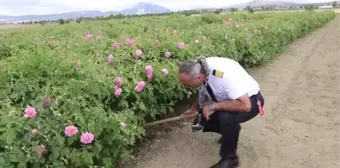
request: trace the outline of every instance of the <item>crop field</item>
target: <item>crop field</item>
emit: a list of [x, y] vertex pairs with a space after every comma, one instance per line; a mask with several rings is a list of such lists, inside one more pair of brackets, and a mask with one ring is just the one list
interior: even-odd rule
[[237, 60], [245, 67], [249, 68], [270, 61], [274, 55], [284, 50], [287, 45], [330, 22], [336, 15], [333, 11], [314, 12], [260, 13], [256, 14], [238, 13], [221, 15], [213, 14], [206, 14], [195, 17], [189, 17], [182, 15], [174, 15], [163, 17], [134, 18], [103, 21], [86, 21], [79, 24], [75, 23], [51, 27], [39, 27], [27, 29], [8, 29], [0, 31], [0, 146], [0, 167], [12, 168], [29, 167], [115, 167], [127, 153], [127, 149], [143, 137], [145, 131], [143, 125], [148, 121], [172, 112], [175, 104], [193, 94], [194, 90], [185, 89], [177, 81], [177, 67], [180, 62], [187, 59], [194, 59], [199, 56], [223, 56]]

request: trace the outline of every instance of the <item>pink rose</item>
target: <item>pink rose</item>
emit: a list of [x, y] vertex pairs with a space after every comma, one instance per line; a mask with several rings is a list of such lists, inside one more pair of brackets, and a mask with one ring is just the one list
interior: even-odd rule
[[36, 135], [38, 133], [37, 129], [32, 129], [31, 132], [31, 134]]
[[138, 56], [138, 57], [142, 55], [142, 53], [143, 53], [141, 49], [137, 49], [136, 52], [136, 56]]
[[170, 52], [166, 52], [165, 55], [166, 58], [168, 58], [172, 55], [171, 54]]
[[120, 88], [116, 88], [115, 92], [115, 96], [117, 96], [117, 97], [121, 95], [122, 91], [122, 89]]
[[110, 54], [108, 57], [108, 62], [110, 65], [113, 61], [113, 56]]
[[168, 70], [165, 68], [164, 67], [161, 71], [163, 72], [166, 77], [168, 74]]
[[116, 86], [120, 88], [122, 85], [123, 81], [122, 77], [117, 77], [115, 81]]
[[178, 44], [178, 48], [183, 49], [184, 47], [184, 42], [180, 41]]
[[121, 121], [121, 125], [124, 129], [126, 127], [126, 123], [122, 122]]
[[119, 48], [120, 46], [121, 45], [117, 42], [113, 42], [112, 45], [113, 48]]
[[38, 146], [37, 154], [39, 158], [42, 157], [42, 156], [46, 149], [45, 145], [42, 144]]
[[82, 134], [81, 137], [81, 142], [84, 144], [88, 144], [92, 143], [94, 139], [94, 135], [92, 133], [86, 132]]
[[68, 126], [64, 129], [64, 131], [65, 135], [70, 137], [71, 136], [75, 136], [78, 132], [78, 128], [72, 125]]
[[35, 108], [33, 108], [27, 105], [26, 110], [25, 108], [25, 113], [24, 117], [27, 118], [34, 118], [36, 116], [37, 112], [36, 112]]
[[136, 89], [137, 92], [141, 92], [143, 89], [145, 85], [145, 82], [144, 81], [140, 81], [137, 85], [135, 89]]

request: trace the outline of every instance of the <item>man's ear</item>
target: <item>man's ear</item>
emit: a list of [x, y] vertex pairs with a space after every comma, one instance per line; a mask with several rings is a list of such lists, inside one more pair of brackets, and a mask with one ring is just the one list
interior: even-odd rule
[[249, 97], [247, 93], [243, 95], [238, 98], [237, 100], [241, 102], [243, 107], [246, 112], [249, 112], [251, 109], [251, 102]]
[[205, 80], [206, 79], [206, 75], [202, 74], [199, 74], [198, 78], [201, 80]]

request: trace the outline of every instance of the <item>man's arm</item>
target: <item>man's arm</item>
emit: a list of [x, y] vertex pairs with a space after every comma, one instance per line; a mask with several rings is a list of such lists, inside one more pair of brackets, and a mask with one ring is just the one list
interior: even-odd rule
[[236, 112], [249, 112], [251, 109], [251, 104], [250, 99], [248, 95], [249, 94], [245, 94], [234, 100], [226, 100], [228, 101], [215, 102], [215, 111], [219, 111]]

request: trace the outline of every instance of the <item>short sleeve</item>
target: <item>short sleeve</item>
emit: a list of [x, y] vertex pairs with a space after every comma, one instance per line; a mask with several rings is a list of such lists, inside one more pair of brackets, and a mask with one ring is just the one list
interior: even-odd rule
[[247, 91], [244, 86], [240, 85], [236, 85], [238, 86], [232, 86], [228, 91], [228, 97], [229, 97], [234, 100], [237, 99], [245, 94], [247, 94]]
[[245, 80], [243, 80], [242, 76], [232, 75], [227, 78], [223, 78], [224, 89], [227, 94], [229, 98], [234, 100], [237, 99], [243, 95], [248, 93], [247, 84]]
[[253, 83], [254, 82], [250, 81], [248, 76], [245, 72], [243, 68], [236, 62], [232, 60], [226, 59], [217, 59], [217, 57], [212, 67], [212, 71], [209, 75], [209, 84], [217, 100], [221, 101], [226, 100], [230, 100], [230, 99], [234, 100], [237, 99], [243, 95], [248, 94], [252, 87]]

